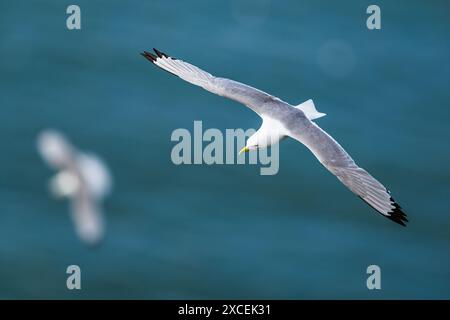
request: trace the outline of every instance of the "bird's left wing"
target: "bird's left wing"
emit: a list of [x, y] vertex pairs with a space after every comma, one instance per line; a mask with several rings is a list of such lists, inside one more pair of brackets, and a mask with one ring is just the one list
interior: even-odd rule
[[384, 186], [366, 171], [362, 168], [358, 166], [342, 146], [323, 130], [313, 122], [307, 120], [306, 124], [301, 130], [294, 127], [290, 128], [289, 132], [292, 137], [307, 146], [322, 164], [342, 182], [347, 187], [378, 212], [393, 221], [404, 226], [408, 220], [406, 215], [392, 197], [386, 187]]
[[216, 77], [205, 71], [197, 67], [182, 60], [176, 59], [165, 54], [154, 48], [155, 54], [145, 51], [140, 54], [157, 66], [169, 72], [190, 83], [201, 87], [213, 93], [239, 102], [247, 106], [260, 115], [264, 114], [265, 109], [267, 102], [278, 101], [279, 99], [269, 94], [245, 84], [228, 79]]

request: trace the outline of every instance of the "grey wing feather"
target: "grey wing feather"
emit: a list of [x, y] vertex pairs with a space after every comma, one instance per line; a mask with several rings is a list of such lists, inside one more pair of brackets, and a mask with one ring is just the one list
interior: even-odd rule
[[213, 93], [236, 101], [245, 105], [260, 115], [264, 114], [266, 103], [279, 100], [279, 99], [269, 94], [245, 84], [224, 78], [216, 77], [205, 71], [195, 66], [181, 60], [173, 58], [155, 49], [156, 55], [145, 51], [142, 55], [157, 66], [169, 72], [190, 83], [201, 87]]
[[366, 171], [357, 165], [347, 152], [343, 148], [339, 143], [313, 122], [308, 120], [304, 121], [305, 125], [302, 129], [293, 129], [289, 130], [292, 137], [307, 146], [322, 164], [332, 173], [347, 187], [378, 212], [397, 223], [404, 225], [408, 221], [405, 214], [391, 196], [389, 191], [378, 181]]

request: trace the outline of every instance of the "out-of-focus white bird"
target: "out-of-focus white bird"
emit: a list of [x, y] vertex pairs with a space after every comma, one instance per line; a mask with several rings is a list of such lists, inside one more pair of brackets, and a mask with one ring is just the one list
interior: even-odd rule
[[72, 219], [75, 225], [75, 229], [80, 238], [86, 243], [92, 245], [98, 244], [103, 237], [104, 231], [104, 223], [101, 208], [101, 202], [106, 195], [110, 192], [112, 185], [112, 178], [105, 164], [95, 155], [78, 151], [62, 134], [55, 130], [47, 129], [40, 133], [37, 140], [38, 151], [49, 166], [59, 171], [50, 181], [50, 190], [57, 197], [68, 197], [71, 201], [71, 213]]

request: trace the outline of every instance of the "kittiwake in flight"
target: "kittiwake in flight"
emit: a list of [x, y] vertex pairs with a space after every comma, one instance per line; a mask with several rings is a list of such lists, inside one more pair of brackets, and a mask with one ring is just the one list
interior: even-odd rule
[[47, 164], [58, 172], [50, 181], [50, 190], [57, 197], [66, 197], [70, 199], [71, 205], [71, 216], [74, 223], [77, 235], [86, 243], [90, 245], [96, 245], [102, 240], [104, 232], [104, 224], [101, 206], [102, 199], [110, 192], [112, 184], [112, 178], [105, 164], [95, 155], [78, 151], [62, 134], [54, 130], [47, 129], [40, 133], [37, 140], [38, 151]]
[[321, 164], [340, 180], [344, 185], [379, 213], [398, 224], [405, 226], [408, 220], [405, 214], [386, 188], [366, 171], [358, 166], [355, 162], [339, 143], [312, 121], [326, 115], [317, 111], [311, 99], [299, 105], [294, 106], [276, 97], [250, 86], [231, 80], [214, 76], [189, 63], [169, 56], [153, 48], [155, 54], [145, 51], [141, 54], [152, 63], [165, 70], [192, 84], [199, 86], [213, 93], [242, 103], [258, 114], [263, 119], [262, 124], [255, 134], [248, 138], [245, 146], [240, 152], [246, 152], [268, 147], [286, 137], [291, 137], [305, 145], [315, 156]]

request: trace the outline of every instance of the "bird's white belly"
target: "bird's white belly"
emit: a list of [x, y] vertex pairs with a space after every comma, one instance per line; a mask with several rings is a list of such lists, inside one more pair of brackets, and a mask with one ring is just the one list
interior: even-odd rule
[[275, 119], [268, 117], [263, 117], [263, 122], [261, 127], [258, 131], [259, 145], [260, 147], [265, 146], [269, 146], [273, 144], [277, 143], [282, 139], [287, 136], [287, 130], [285, 126], [279, 121]]

